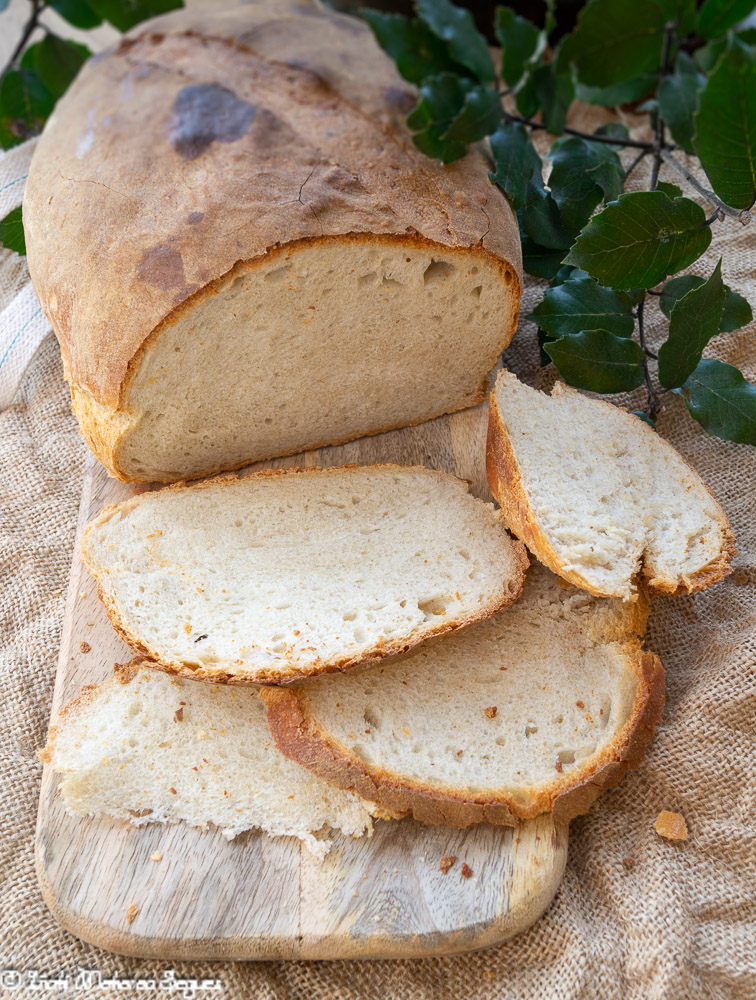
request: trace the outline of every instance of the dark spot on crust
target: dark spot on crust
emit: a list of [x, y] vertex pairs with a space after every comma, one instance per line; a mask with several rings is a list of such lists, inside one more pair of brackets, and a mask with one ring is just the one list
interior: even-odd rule
[[185, 284], [185, 277], [182, 257], [176, 250], [167, 245], [159, 245], [144, 251], [136, 271], [137, 276], [140, 280], [164, 290], [176, 288], [183, 288]]
[[204, 212], [194, 211], [188, 214], [187, 221], [189, 225], [198, 224], [203, 220], [204, 216]]
[[195, 159], [205, 152], [214, 141], [233, 142], [244, 136], [257, 111], [257, 107], [239, 98], [230, 90], [217, 84], [189, 85], [179, 92], [174, 102], [170, 133], [171, 143], [182, 158], [188, 160]]

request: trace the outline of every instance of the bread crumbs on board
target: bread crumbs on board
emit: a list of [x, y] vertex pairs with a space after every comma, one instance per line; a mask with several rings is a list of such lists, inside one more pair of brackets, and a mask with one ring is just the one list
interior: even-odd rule
[[472, 877], [474, 873], [470, 866], [466, 862], [461, 866], [460, 876], [463, 878], [468, 879]]
[[440, 861], [439, 869], [445, 876], [457, 860], [456, 855], [451, 855], [447, 856], [443, 856]]
[[126, 912], [126, 919], [128, 924], [131, 925], [136, 917], [140, 911], [138, 907], [135, 902], [132, 902], [128, 908]]

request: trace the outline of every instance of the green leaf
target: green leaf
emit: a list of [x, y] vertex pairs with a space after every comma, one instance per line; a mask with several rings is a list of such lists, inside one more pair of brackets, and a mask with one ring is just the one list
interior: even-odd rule
[[697, 108], [698, 94], [702, 84], [695, 63], [686, 53], [682, 52], [677, 55], [674, 75], [664, 77], [658, 89], [659, 108], [663, 119], [668, 127], [675, 142], [688, 153], [693, 153], [694, 117]]
[[87, 4], [97, 15], [106, 20], [120, 31], [124, 32], [129, 30], [136, 25], [150, 18], [183, 7], [182, 0], [87, 0]]
[[577, 230], [581, 229], [603, 197], [613, 201], [623, 191], [624, 173], [620, 160], [614, 150], [607, 146], [571, 136], [554, 141], [548, 155], [553, 164], [548, 183], [566, 225]]
[[682, 197], [683, 193], [682, 189], [677, 185], [668, 182], [658, 181], [655, 189], [662, 192], [672, 199]]
[[39, 132], [54, 106], [54, 100], [42, 81], [37, 74], [27, 69], [9, 70], [3, 77], [0, 86], [0, 139], [5, 150]]
[[469, 70], [483, 83], [489, 83], [495, 79], [495, 71], [487, 42], [477, 29], [472, 15], [469, 11], [457, 7], [448, 0], [415, 0], [415, 5], [418, 15], [437, 36], [446, 42], [451, 57]]
[[[617, 121], [611, 121], [598, 126], [594, 131], [594, 135], [609, 137], [615, 139], [629, 139], [629, 132], [627, 127], [624, 123]], [[619, 146], [615, 148], [623, 148]]]
[[537, 191], [544, 192], [542, 176], [542, 163], [540, 157], [533, 146], [528, 132], [524, 126], [518, 123], [503, 122], [491, 137], [490, 142], [496, 170], [490, 174], [491, 180], [500, 186], [507, 196], [514, 210], [521, 208], [526, 203], [529, 185]]
[[569, 228], [564, 224], [557, 204], [551, 195], [545, 192], [542, 197], [532, 201], [523, 208], [521, 214], [523, 227], [528, 236], [536, 243], [547, 248], [565, 251], [571, 247], [577, 234], [577, 230]]
[[706, 0], [698, 13], [696, 28], [698, 34], [702, 37], [708, 39], [715, 38], [723, 34], [743, 20], [749, 15], [756, 5], [755, 0]]
[[552, 279], [560, 269], [565, 253], [564, 249], [551, 249], [543, 247], [537, 244], [527, 235], [521, 235], [521, 241], [523, 260], [523, 267], [527, 273], [540, 278]]
[[559, 57], [560, 69], [572, 62], [576, 67], [579, 81], [589, 86], [605, 88], [644, 73], [657, 73], [661, 60], [665, 15], [661, 7], [649, 0], [595, 0], [582, 8], [575, 31], [563, 41]]
[[[725, 285], [726, 295], [718, 332], [732, 332], [750, 323], [753, 318], [751, 307], [745, 298]], [[705, 282], [705, 278], [695, 275], [683, 275], [670, 280], [664, 285], [659, 301], [660, 307], [665, 316], [669, 319], [676, 302], [693, 289], [701, 287]]]
[[516, 100], [517, 108], [520, 114], [526, 118], [531, 118], [540, 108], [540, 100], [537, 92], [533, 74], [533, 71], [529, 71], [515, 96]]
[[550, 283], [550, 287], [556, 287], [571, 279], [585, 278], [589, 277], [586, 272], [571, 265], [563, 265], [552, 279]]
[[593, 279], [587, 276], [580, 278], [571, 277], [557, 286], [546, 290], [543, 300], [526, 318], [533, 320], [544, 330], [551, 334], [559, 336], [573, 335], [585, 330], [603, 329], [619, 337], [631, 337], [635, 326], [629, 295], [625, 293], [601, 286]]
[[548, 131], [553, 135], [559, 135], [563, 132], [566, 121], [567, 112], [575, 96], [575, 90], [571, 76], [567, 73], [557, 73], [556, 68], [556, 60], [550, 62], [537, 67], [532, 71], [531, 78], [539, 104], [542, 109], [542, 119]]
[[667, 389], [681, 386], [692, 373], [701, 359], [703, 350], [711, 339], [719, 332], [720, 322], [726, 294], [721, 275], [721, 257], [711, 277], [699, 287], [692, 289], [675, 303], [670, 316], [669, 336], [659, 351], [659, 380]]
[[582, 102], [605, 107], [612, 107], [637, 101], [649, 94], [653, 91], [657, 83], [657, 74], [642, 74], [606, 88], [594, 87], [589, 87], [578, 81], [576, 85], [576, 98]]
[[407, 18], [399, 14], [389, 14], [367, 8], [361, 12], [361, 16], [370, 26], [379, 44], [395, 62], [400, 73], [409, 82], [420, 84], [428, 77], [444, 72], [464, 73], [465, 69], [452, 59], [444, 42], [440, 39], [420, 20]]
[[74, 26], [85, 30], [99, 26], [102, 22], [102, 17], [93, 10], [91, 5], [84, 0], [50, 0], [50, 6], [63, 18]]
[[539, 30], [532, 22], [516, 14], [511, 8], [497, 7], [495, 11], [495, 32], [502, 49], [501, 64], [501, 76], [509, 86], [515, 86], [523, 76], [527, 62], [535, 54], [539, 40]]
[[718, 63], [700, 97], [700, 107], [695, 119], [696, 135], [694, 142], [696, 152], [716, 194], [731, 207], [747, 210], [752, 204], [756, 195], [756, 54], [741, 43], [735, 42]]
[[746, 381], [741, 372], [735, 367], [714, 359], [703, 359], [681, 389], [676, 390], [683, 398], [690, 413], [708, 432], [726, 440], [749, 444], [756, 444], [756, 386]]
[[464, 156], [467, 148], [465, 143], [457, 140], [446, 139], [445, 135], [454, 120], [463, 108], [468, 91], [473, 85], [471, 81], [465, 80], [453, 74], [445, 73], [427, 79], [419, 89], [420, 100], [417, 106], [407, 117], [406, 121], [409, 128], [418, 133], [413, 139], [417, 148], [427, 155], [448, 164]]
[[677, 22], [676, 36], [681, 39], [694, 30], [696, 16], [696, 0], [655, 0], [664, 12], [666, 22]]
[[458, 141], [468, 144], [481, 140], [496, 130], [502, 118], [501, 100], [496, 90], [490, 87], [476, 86], [468, 91], [465, 97], [463, 106], [444, 135], [444, 139]]
[[56, 101], [63, 95], [83, 64], [91, 54], [90, 50], [85, 46], [62, 39], [49, 33], [41, 42], [34, 44], [27, 49], [21, 61], [21, 66], [36, 72]]
[[581, 267], [603, 284], [622, 289], [651, 288], [667, 276], [691, 265], [710, 245], [711, 235], [703, 209], [689, 198], [671, 200], [661, 191], [625, 193], [617, 201], [610, 204], [585, 227], [565, 261]]
[[567, 382], [574, 387], [603, 394], [629, 391], [643, 384], [645, 355], [639, 345], [634, 341], [625, 337], [619, 337], [605, 330], [593, 329], [545, 343], [544, 349]]
[[0, 243], [6, 249], [14, 251], [21, 255], [26, 255], [25, 237], [22, 220], [22, 208], [19, 206], [11, 211], [4, 219], [0, 221]]

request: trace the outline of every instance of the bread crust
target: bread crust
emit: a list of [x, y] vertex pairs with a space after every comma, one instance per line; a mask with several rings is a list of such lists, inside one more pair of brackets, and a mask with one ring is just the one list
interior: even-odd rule
[[[99, 577], [88, 549], [87, 540], [92, 529], [109, 519], [115, 511], [128, 511], [144, 501], [145, 494], [140, 494], [121, 504], [106, 506], [84, 532], [81, 543], [82, 561], [96, 581], [99, 597], [114, 628], [125, 642], [147, 661], [147, 665], [171, 674], [209, 682], [239, 685], [288, 685], [315, 675], [366, 666], [401, 656], [423, 643], [491, 617], [515, 601], [521, 593], [529, 561], [524, 544], [511, 538], [514, 574], [506, 583], [506, 591], [474, 613], [461, 615], [444, 623], [419, 627], [409, 639], [380, 640], [372, 647], [358, 654], [346, 655], [333, 660], [315, 660], [304, 670], [291, 665], [261, 668], [247, 676], [230, 673], [218, 667], [199, 668], [174, 660], [167, 660], [128, 626], [116, 602], [107, 591]], [[201, 489], [222, 487], [247, 478], [275, 478], [290, 475], [341, 474], [345, 471], [368, 468], [390, 468], [420, 472], [429, 476], [449, 478], [450, 474], [420, 466], [404, 466], [393, 462], [371, 466], [349, 465], [325, 468], [317, 467], [265, 470], [241, 476], [231, 474], [189, 483], [180, 482], [165, 487], [161, 490]], [[463, 484], [469, 494], [469, 482], [453, 477]], [[504, 522], [500, 511], [493, 511], [495, 518]]]
[[[117, 456], [118, 439], [129, 429], [128, 378], [163, 328], [214, 291], [225, 278], [304, 241], [364, 239], [413, 242], [495, 259], [502, 267], [502, 305], [511, 307], [510, 323], [502, 331], [502, 349], [514, 333], [522, 276], [518, 227], [508, 202], [490, 185], [486, 160], [478, 148], [447, 168], [419, 153], [403, 121], [416, 96], [361, 21], [295, 0], [262, 0], [226, 10], [181, 10], [136, 27], [116, 46], [88, 62], [56, 109], [39, 142], [26, 186], [24, 208], [29, 268], [38, 298], [59, 340], [76, 412], [94, 453], [120, 478], [125, 478]], [[228, 114], [211, 114], [216, 99]]]
[[484, 821], [499, 825], [512, 825], [543, 813], [550, 813], [557, 822], [565, 822], [587, 811], [603, 789], [617, 784], [628, 770], [639, 766], [661, 716], [664, 703], [664, 671], [657, 656], [651, 653], [637, 651], [630, 654], [639, 682], [633, 711], [627, 723], [603, 749], [562, 777], [528, 789], [504, 789], [498, 794], [470, 795], [464, 788], [457, 791], [435, 789], [426, 783], [405, 779], [382, 768], [369, 766], [346, 747], [323, 731], [307, 712], [301, 689], [263, 687], [260, 694], [266, 705], [269, 727], [278, 748], [283, 754], [339, 788], [353, 791], [399, 815], [411, 815], [420, 822], [464, 828]]
[[[508, 372], [501, 370], [489, 398], [489, 416], [486, 451], [486, 466], [488, 482], [492, 494], [503, 510], [508, 527], [544, 565], [565, 580], [595, 596], [604, 597], [618, 597], [634, 601], [638, 599], [637, 589], [630, 596], [624, 591], [612, 592], [601, 590], [575, 570], [567, 568], [541, 529], [538, 518], [529, 501], [518, 462], [505, 424], [497, 403], [496, 390], [500, 380], [506, 379]], [[695, 470], [680, 456], [686, 467], [703, 485], [716, 508], [718, 522], [722, 531], [722, 546], [717, 558], [691, 576], [685, 578], [656, 576], [642, 563], [638, 575], [652, 592], [675, 596], [700, 591], [720, 581], [732, 571], [731, 563], [735, 553], [735, 540], [726, 515], [717, 500]], [[639, 433], [656, 433], [639, 421]], [[601, 400], [592, 401], [615, 410], [614, 405]]]

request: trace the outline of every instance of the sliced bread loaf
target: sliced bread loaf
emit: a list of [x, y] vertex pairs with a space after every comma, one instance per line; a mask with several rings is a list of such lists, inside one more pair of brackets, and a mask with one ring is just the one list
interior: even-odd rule
[[495, 614], [519, 595], [527, 562], [524, 547], [508, 535], [501, 512], [469, 495], [467, 484], [447, 474], [418, 467], [379, 466], [281, 471], [215, 480], [146, 493], [102, 512], [85, 533], [82, 546], [85, 562], [95, 578], [112, 622], [128, 643], [164, 670], [189, 676], [240, 683], [286, 683], [310, 674], [339, 669], [405, 652], [423, 640]]
[[521, 599], [505, 612], [435, 644], [422, 647], [403, 660], [286, 689], [263, 688], [261, 695], [268, 708], [268, 722], [281, 752], [342, 789], [354, 791], [396, 813], [410, 813], [423, 822], [465, 826], [483, 821], [505, 825], [549, 811], [560, 822], [586, 811], [602, 789], [619, 781], [627, 769], [638, 766], [660, 716], [664, 698], [664, 675], [657, 656], [640, 651], [640, 634], [645, 626], [646, 602], [602, 601], [562, 583], [541, 566], [531, 567]]
[[654, 591], [676, 594], [700, 590], [722, 579], [729, 571], [735, 543], [725, 514], [702, 480], [669, 443], [636, 416], [606, 402], [588, 397], [558, 382], [550, 397], [521, 383], [513, 374], [501, 371], [491, 396], [486, 467], [491, 491], [503, 508], [509, 527], [540, 560], [560, 576], [595, 595], [634, 599], [640, 575]]
[[107, 815], [135, 823], [186, 821], [193, 826], [217, 825], [229, 840], [248, 829], [259, 828], [270, 834], [297, 836], [316, 855], [322, 857], [331, 845], [313, 835], [326, 825], [355, 837], [372, 831], [371, 815], [385, 815], [385, 811], [353, 794], [335, 789], [277, 752], [265, 721], [265, 710], [256, 691], [195, 683], [141, 667], [137, 662], [134, 666], [117, 666], [114, 675], [102, 684], [84, 689], [81, 695], [65, 706], [40, 756], [62, 776], [60, 789], [68, 812], [74, 815]]

